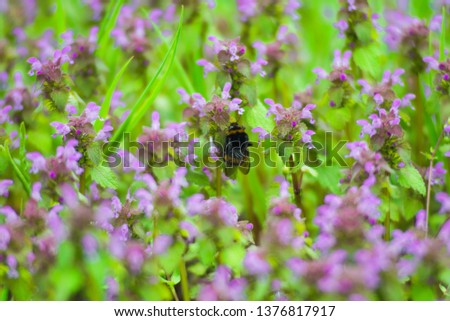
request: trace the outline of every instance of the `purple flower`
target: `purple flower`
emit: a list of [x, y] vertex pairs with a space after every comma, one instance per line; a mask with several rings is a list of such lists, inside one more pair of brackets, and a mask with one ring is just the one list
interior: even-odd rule
[[258, 1], [256, 0], [237, 0], [237, 8], [241, 15], [241, 19], [242, 21], [246, 21], [250, 18], [256, 15], [258, 11]]
[[253, 75], [259, 74], [262, 78], [263, 77], [267, 74], [266, 73], [263, 69], [263, 66], [265, 66], [269, 63], [267, 61], [261, 58], [259, 58], [255, 61], [257, 62], [252, 62], [250, 68]]
[[27, 153], [26, 157], [31, 161], [32, 161], [32, 167], [31, 165], [30, 173], [37, 173], [40, 171], [44, 170], [46, 167], [46, 160], [40, 153], [36, 152], [29, 152], [31, 153]]
[[81, 242], [82, 242], [83, 249], [86, 255], [90, 257], [92, 257], [96, 255], [98, 246], [96, 238], [92, 235], [91, 234], [87, 234], [85, 235], [84, 235]]
[[205, 200], [203, 194], [195, 194], [188, 198], [186, 207], [189, 215], [200, 215], [206, 217], [216, 224], [221, 224], [231, 226], [236, 226], [238, 222], [238, 217], [236, 209], [233, 205], [228, 203], [224, 200], [220, 198], [215, 198], [215, 197]]
[[16, 257], [13, 255], [7, 255], [6, 259], [6, 263], [9, 269], [7, 273], [8, 277], [12, 279], [15, 279], [19, 277], [19, 274], [17, 270], [17, 265], [18, 265]]
[[64, 63], [68, 62], [72, 65], [74, 63], [68, 54], [72, 48], [70, 46], [66, 46], [61, 50], [55, 50], [53, 54], [53, 59], [50, 59], [43, 63], [35, 57], [31, 57], [26, 61], [31, 64], [31, 70], [29, 71], [29, 75], [32, 76], [36, 73], [36, 75], [44, 78], [45, 80], [56, 81], [60, 80], [61, 74], [60, 68]]
[[425, 231], [427, 227], [426, 226], [426, 211], [422, 209], [416, 215], [416, 221], [415, 226], [417, 229]]
[[366, 142], [360, 141], [351, 142], [346, 145], [350, 152], [346, 157], [352, 158], [356, 161], [347, 174], [348, 182], [352, 181], [363, 185], [369, 187], [375, 184], [376, 180], [380, 173], [390, 171], [389, 167], [382, 157], [380, 153], [370, 150]]
[[445, 183], [445, 179], [447, 171], [444, 167], [444, 166], [443, 162], [439, 162], [434, 165], [430, 176], [430, 170], [429, 168], [427, 169], [425, 177], [427, 181], [431, 176], [431, 185], [442, 185]]
[[443, 192], [440, 192], [436, 194], [436, 199], [441, 205], [441, 209], [440, 207], [439, 213], [443, 214], [446, 213], [450, 213], [450, 197], [447, 193]]
[[388, 113], [385, 109], [378, 108], [378, 114], [372, 114], [369, 116], [370, 122], [366, 120], [358, 120], [357, 123], [358, 125], [362, 126], [361, 136], [362, 138], [364, 134], [368, 134], [376, 145], [382, 145], [386, 139], [392, 136], [401, 137], [403, 136], [403, 131], [400, 125], [400, 118], [398, 109], [401, 105], [401, 99], [395, 99]]
[[[311, 135], [315, 134], [312, 130], [308, 130], [304, 122], [313, 124], [315, 121], [312, 115], [311, 110], [317, 107], [313, 104], [309, 104], [304, 106], [299, 102], [295, 100], [290, 108], [285, 108], [280, 104], [276, 103], [271, 99], [265, 99], [264, 102], [270, 106], [267, 115], [274, 115], [277, 124], [278, 138], [285, 140], [290, 140], [302, 138], [303, 141], [311, 142]], [[306, 137], [303, 139], [303, 134]]]
[[34, 57], [32, 57], [28, 59], [27, 62], [31, 64], [31, 70], [29, 71], [29, 75], [32, 76], [36, 73], [35, 72], [39, 75], [42, 71], [42, 63], [39, 61], [40, 60]]
[[252, 132], [257, 133], [258, 133], [259, 140], [261, 140], [265, 139], [269, 137], [269, 133], [264, 129], [260, 127], [256, 127], [252, 129]]
[[13, 108], [13, 107], [9, 105], [2, 108], [0, 106], [0, 124], [1, 124], [5, 123], [10, 122], [10, 118], [9, 113]]
[[197, 65], [202, 66], [204, 69], [204, 77], [206, 77], [208, 73], [213, 72], [219, 71], [218, 70], [218, 68], [212, 63], [205, 59], [201, 59], [197, 60]]
[[405, 14], [399, 11], [387, 11], [385, 16], [387, 23], [385, 40], [389, 47], [393, 50], [397, 49], [401, 45], [408, 47], [423, 48], [426, 44], [426, 39], [428, 35], [428, 27], [423, 22], [416, 18]]
[[426, 64], [427, 62], [427, 71], [429, 71], [431, 69], [435, 70], [439, 70], [439, 63], [434, 57], [430, 56], [427, 56], [423, 58], [423, 60]]
[[42, 199], [41, 194], [42, 183], [41, 182], [37, 182], [33, 184], [32, 188], [32, 192], [31, 197], [37, 202], [38, 202]]
[[439, 15], [436, 15], [430, 20], [429, 27], [431, 31], [440, 31], [442, 26], [442, 15], [438, 14]]
[[340, 20], [333, 25], [333, 26], [339, 30], [339, 35], [337, 35], [341, 38], [344, 38], [345, 36], [345, 32], [348, 28], [349, 26], [346, 20]]
[[299, 18], [299, 14], [298, 16], [297, 11], [301, 6], [301, 2], [298, 0], [287, 0], [287, 3], [284, 8], [284, 12], [286, 15], [290, 15], [293, 20], [298, 20]]
[[355, 0], [347, 0], [348, 4], [348, 11], [352, 11], [357, 10], [356, 6], [355, 5]]
[[9, 187], [15, 183], [11, 180], [5, 179], [7, 180], [0, 180], [0, 196], [7, 197], [8, 197], [9, 191]]
[[49, 124], [56, 129], [56, 133], [51, 136], [56, 137], [57, 135], [61, 135], [65, 138], [66, 135], [70, 133], [71, 130], [69, 126], [65, 124], [58, 122], [53, 122]]
[[274, 215], [274, 216], [291, 218], [299, 221], [301, 220], [301, 209], [297, 207], [297, 206], [290, 202], [291, 195], [289, 191], [289, 182], [283, 179], [280, 183], [280, 190], [279, 197], [273, 197], [270, 201], [270, 213]]
[[58, 178], [58, 176], [62, 177], [69, 174], [72, 170], [75, 174], [79, 175], [85, 170], [79, 166], [78, 161], [82, 156], [75, 148], [78, 143], [76, 140], [68, 140], [65, 146], [58, 146], [55, 157], [47, 159], [44, 158], [40, 153], [36, 152], [27, 153], [26, 156], [28, 159], [32, 161], [32, 166], [30, 170], [31, 173], [37, 173], [41, 171], [46, 171], [50, 179], [54, 180]]
[[125, 255], [125, 258], [131, 271], [131, 272], [136, 274], [139, 273], [145, 260], [145, 252], [144, 248], [141, 244], [134, 242], [129, 244], [128, 244]]
[[62, 242], [67, 236], [68, 232], [67, 233], [67, 228], [61, 218], [58, 214], [59, 212], [63, 210], [63, 206], [61, 205], [55, 205], [49, 212], [47, 218], [47, 224], [50, 230], [51, 230], [55, 240], [58, 243]]
[[[321, 206], [317, 209], [317, 214], [314, 221], [319, 227], [321, 235], [327, 238], [330, 238], [335, 241], [327, 243], [330, 245], [336, 242], [348, 242], [352, 239], [359, 238], [361, 239], [364, 235], [365, 226], [369, 223], [374, 222], [380, 215], [378, 208], [381, 202], [365, 185], [359, 188], [351, 187], [344, 196], [330, 195], [325, 196], [325, 204]], [[321, 250], [329, 250], [326, 247]]]
[[197, 299], [201, 301], [224, 300], [245, 300], [244, 291], [247, 284], [245, 280], [241, 278], [237, 279], [232, 279], [231, 271], [228, 267], [223, 265], [219, 265], [216, 269], [215, 275], [213, 280], [207, 284], [202, 287], [199, 292]]
[[444, 127], [444, 131], [446, 134], [450, 134], [450, 124], [446, 124]]
[[4, 207], [0, 207], [0, 215], [4, 215], [6, 218], [6, 223], [14, 223], [19, 221], [19, 217], [15, 211], [9, 206], [2, 206]]
[[187, 234], [187, 240], [190, 242], [192, 242], [196, 237], [200, 235], [200, 233], [195, 225], [188, 221], [181, 221], [179, 224], [180, 229], [185, 233]]
[[155, 239], [153, 244], [152, 253], [155, 255], [160, 255], [166, 253], [168, 249], [173, 242], [172, 236], [168, 235], [158, 235]]
[[57, 148], [57, 150], [56, 157], [62, 159], [65, 164], [69, 170], [72, 170], [75, 174], [79, 175], [85, 170], [79, 166], [78, 161], [82, 156], [75, 148], [78, 144], [79, 143], [75, 140], [69, 140], [64, 147], [61, 146]]
[[[404, 86], [404, 84], [400, 77], [405, 72], [404, 69], [397, 69], [392, 72], [388, 70], [384, 72], [382, 80], [379, 84], [371, 85], [364, 79], [360, 79], [356, 82], [361, 86], [361, 94], [372, 96], [377, 106], [381, 106], [386, 107], [390, 104], [396, 99], [395, 94], [392, 88], [395, 84], [402, 86]], [[407, 93], [401, 101], [400, 107], [411, 106], [411, 100], [415, 98], [415, 94]]]
[[259, 249], [254, 248], [248, 250], [243, 262], [244, 267], [250, 275], [255, 275], [262, 276], [266, 275], [271, 271], [271, 267], [265, 258], [263, 253]]
[[8, 245], [11, 239], [11, 236], [9, 231], [6, 225], [0, 225], [0, 251], [6, 251], [8, 247]]
[[447, 220], [442, 226], [439, 232], [438, 237], [441, 240], [446, 244], [447, 250], [449, 253], [450, 251], [450, 220]]
[[106, 280], [107, 288], [106, 293], [107, 291], [107, 300], [116, 300], [119, 292], [119, 285], [117, 281], [113, 278], [112, 277], [108, 277]]
[[334, 55], [333, 65], [333, 69], [329, 74], [321, 68], [316, 68], [312, 71], [318, 76], [316, 82], [318, 83], [320, 79], [327, 79], [334, 83], [341, 83], [346, 81], [351, 76], [345, 73], [350, 69], [350, 59], [352, 54], [351, 51], [346, 51], [342, 54], [340, 50], [335, 50]]
[[194, 93], [191, 97], [183, 90], [179, 91], [182, 96], [182, 100], [190, 105], [189, 112], [197, 118], [199, 123], [205, 121], [210, 124], [210, 126], [220, 131], [224, 131], [228, 128], [230, 121], [230, 116], [232, 112], [236, 112], [240, 115], [244, 114], [244, 110], [241, 106], [242, 100], [239, 98], [232, 98], [231, 92], [231, 83], [227, 82], [224, 86], [220, 97], [215, 94], [209, 103], [198, 93]]

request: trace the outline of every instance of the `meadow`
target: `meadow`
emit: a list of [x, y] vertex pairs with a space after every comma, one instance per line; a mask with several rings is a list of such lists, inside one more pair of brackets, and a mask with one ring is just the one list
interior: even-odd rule
[[0, 0], [0, 300], [448, 300], [450, 296], [450, 101], [450, 1], [446, 0], [215, 0]]

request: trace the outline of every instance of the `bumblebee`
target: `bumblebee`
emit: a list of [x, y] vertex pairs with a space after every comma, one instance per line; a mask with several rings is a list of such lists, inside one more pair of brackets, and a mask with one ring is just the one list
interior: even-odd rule
[[225, 139], [224, 157], [225, 165], [225, 175], [229, 177], [234, 178], [236, 174], [238, 168], [244, 174], [248, 174], [250, 167], [249, 154], [248, 147], [252, 145], [245, 130], [245, 127], [241, 126], [237, 123], [233, 121], [228, 128], [227, 133]]

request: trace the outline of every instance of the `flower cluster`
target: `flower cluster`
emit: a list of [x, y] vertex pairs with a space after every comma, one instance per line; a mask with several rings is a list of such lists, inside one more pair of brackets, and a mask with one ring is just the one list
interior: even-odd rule
[[334, 5], [313, 0], [161, 1], [136, 0], [126, 1], [81, 0], [64, 5], [47, 0], [0, 1], [0, 98], [0, 299], [14, 300], [448, 300], [450, 293], [450, 205], [449, 184], [450, 130], [449, 113], [450, 63], [445, 31], [448, 21], [441, 10], [448, 10], [448, 1], [437, 1], [433, 6], [399, 1], [394, 12], [391, 1], [341, 0]]
[[[356, 82], [361, 86], [361, 93], [372, 97], [377, 107], [382, 107], [387, 109], [393, 102], [397, 97], [393, 88], [393, 86], [397, 84], [401, 86], [405, 86], [400, 76], [404, 74], [405, 71], [402, 69], [397, 69], [392, 72], [388, 70], [384, 72], [381, 83], [373, 85], [370, 85], [365, 79], [360, 79]], [[415, 99], [415, 94], [409, 93], [404, 96], [401, 100], [401, 107], [411, 106], [411, 100]]]
[[189, 117], [194, 124], [198, 124], [206, 132], [225, 131], [228, 127], [231, 121], [232, 113], [235, 112], [239, 115], [243, 114], [244, 110], [241, 106], [243, 103], [240, 98], [232, 98], [230, 91], [232, 90], [232, 86], [230, 82], [227, 82], [224, 86], [220, 97], [216, 95], [212, 97], [211, 101], [207, 102], [206, 99], [196, 92], [191, 96], [183, 89], [179, 89], [178, 92], [180, 95], [183, 102], [189, 105], [189, 108], [185, 110], [185, 115]]
[[[277, 125], [270, 134], [275, 138], [282, 141], [291, 141], [296, 142], [300, 141], [306, 144], [310, 144], [312, 141], [311, 136], [314, 135], [314, 131], [308, 128], [307, 124], [312, 125], [315, 121], [311, 112], [316, 106], [313, 104], [309, 104], [304, 106], [298, 101], [294, 101], [291, 107], [285, 108], [280, 104], [275, 102], [271, 99], [265, 99], [265, 103], [269, 105], [270, 107], [266, 116], [273, 115]], [[265, 129], [258, 127], [253, 129], [253, 131], [259, 133], [260, 138], [266, 137], [268, 133]]]
[[206, 59], [198, 59], [197, 64], [203, 67], [205, 77], [210, 72], [223, 72], [231, 84], [231, 87], [229, 93], [232, 98], [237, 98], [241, 99], [244, 106], [254, 104], [252, 92], [251, 88], [247, 89], [245, 85], [251, 74], [259, 74], [263, 77], [265, 74], [263, 68], [267, 63], [267, 61], [259, 57], [255, 62], [251, 62], [243, 56], [246, 52], [246, 48], [243, 44], [239, 42], [239, 38], [228, 40], [220, 40], [213, 36], [211, 36], [207, 39], [212, 42], [212, 47], [208, 47], [209, 55], [212, 56], [210, 60]]
[[432, 56], [423, 57], [423, 61], [427, 64], [429, 70], [433, 70], [437, 71], [434, 82], [436, 90], [443, 95], [449, 95], [450, 91], [450, 59], [447, 59], [447, 61], [440, 62]]
[[242, 21], [247, 21], [264, 13], [268, 13], [277, 17], [284, 15], [290, 16], [291, 18], [295, 20], [299, 19], [298, 10], [301, 6], [301, 2], [297, 0], [270, 1], [252, 0], [237, 0], [237, 8], [240, 13]]
[[330, 94], [330, 98], [329, 105], [332, 107], [342, 107], [348, 105], [350, 102], [350, 97], [353, 92], [353, 88], [349, 81], [351, 80], [350, 67], [350, 60], [352, 53], [351, 51], [346, 51], [342, 54], [338, 49], [334, 53], [333, 69], [328, 73], [320, 67], [313, 69], [313, 71], [317, 76], [316, 83], [319, 83], [320, 79], [326, 79], [331, 82], [331, 86], [329, 90]]
[[347, 47], [352, 49], [357, 47], [366, 45], [373, 41], [371, 34], [371, 30], [374, 28], [380, 31], [382, 29], [378, 22], [379, 14], [375, 13], [369, 13], [369, 6], [367, 0], [340, 0], [341, 4], [341, 7], [338, 14], [338, 20], [333, 26], [338, 29], [340, 38], [346, 38]]

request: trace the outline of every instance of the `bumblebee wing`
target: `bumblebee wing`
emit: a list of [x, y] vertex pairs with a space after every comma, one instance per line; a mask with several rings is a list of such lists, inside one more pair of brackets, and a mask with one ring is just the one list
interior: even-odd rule
[[226, 166], [225, 164], [224, 172], [226, 176], [232, 179], [235, 179], [237, 174], [237, 167], [232, 166], [234, 167]]
[[247, 175], [249, 173], [250, 167], [250, 162], [248, 157], [245, 157], [241, 162], [239, 168], [241, 172], [245, 175]]

